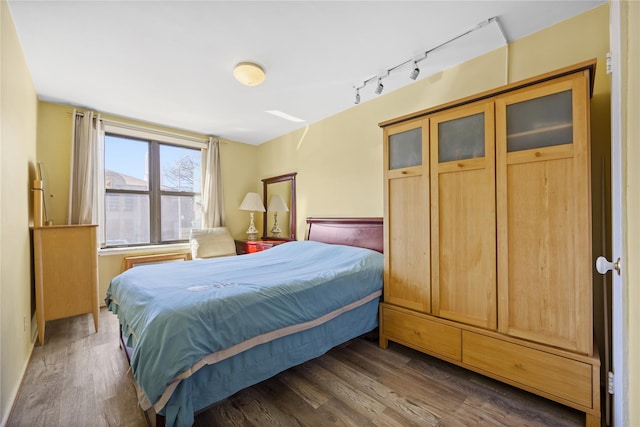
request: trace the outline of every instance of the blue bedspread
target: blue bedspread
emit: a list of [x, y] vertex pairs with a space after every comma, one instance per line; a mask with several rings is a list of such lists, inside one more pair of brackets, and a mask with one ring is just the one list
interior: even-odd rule
[[132, 372], [143, 394], [141, 404], [161, 410], [178, 382], [190, 376], [204, 364], [213, 363], [247, 347], [271, 340], [295, 331], [302, 324], [310, 327], [341, 312], [345, 306], [366, 303], [379, 296], [382, 288], [383, 255], [366, 249], [307, 241], [285, 243], [265, 251], [249, 255], [142, 266], [128, 270], [112, 280], [107, 292], [108, 308], [117, 315], [133, 351], [131, 359]]

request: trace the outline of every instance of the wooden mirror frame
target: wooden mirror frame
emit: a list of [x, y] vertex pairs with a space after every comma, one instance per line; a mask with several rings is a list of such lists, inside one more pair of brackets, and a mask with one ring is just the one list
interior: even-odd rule
[[263, 200], [266, 206], [268, 206], [268, 185], [287, 181], [291, 181], [291, 196], [289, 202], [289, 234], [284, 237], [274, 237], [268, 236], [267, 223], [267, 210], [263, 214], [263, 231], [262, 240], [296, 240], [296, 172], [278, 176], [262, 179], [263, 185]]

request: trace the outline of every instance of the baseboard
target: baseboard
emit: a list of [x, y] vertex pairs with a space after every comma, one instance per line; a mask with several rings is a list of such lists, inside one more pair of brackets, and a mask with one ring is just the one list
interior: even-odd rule
[[7, 407], [10, 408], [4, 415], [0, 423], [0, 427], [5, 427], [14, 409], [15, 402], [23, 383], [27, 368], [28, 368], [35, 345], [35, 338], [31, 343], [31, 348], [29, 352], [29, 357], [25, 361], [20, 373], [19, 380], [17, 383], [17, 387], [11, 392], [10, 398], [7, 403], [8, 403]]

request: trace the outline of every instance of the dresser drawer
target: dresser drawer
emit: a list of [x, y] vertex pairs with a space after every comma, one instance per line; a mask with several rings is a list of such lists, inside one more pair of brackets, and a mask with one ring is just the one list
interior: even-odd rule
[[447, 358], [459, 361], [461, 360], [461, 331], [460, 329], [429, 320], [425, 318], [402, 312], [393, 309], [386, 306], [382, 306], [382, 333], [387, 338], [397, 342], [428, 353], [434, 353]]
[[592, 365], [505, 341], [463, 330], [462, 340], [463, 354], [463, 363], [480, 369], [510, 380], [562, 398], [586, 407], [593, 407], [592, 396]]

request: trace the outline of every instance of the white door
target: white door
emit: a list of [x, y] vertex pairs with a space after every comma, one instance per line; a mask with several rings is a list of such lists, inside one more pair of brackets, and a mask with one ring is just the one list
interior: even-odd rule
[[608, 261], [601, 256], [597, 262], [597, 268], [600, 273], [609, 275], [605, 283], [609, 283], [612, 287], [612, 352], [611, 359], [612, 365], [610, 371], [613, 375], [613, 381], [605, 389], [613, 393], [611, 424], [615, 426], [625, 426], [628, 421], [628, 398], [627, 393], [628, 355], [626, 338], [627, 332], [625, 323], [626, 315], [625, 294], [623, 286], [624, 281], [622, 263], [625, 259], [623, 238], [626, 234], [624, 229], [623, 214], [626, 208], [623, 196], [623, 173], [621, 132], [622, 128], [621, 113], [622, 108], [621, 89], [622, 54], [621, 49], [621, 22], [620, 3], [613, 0], [610, 4], [610, 47], [612, 60], [611, 65], [611, 125], [612, 131], [611, 154], [612, 254], [612, 260]]

